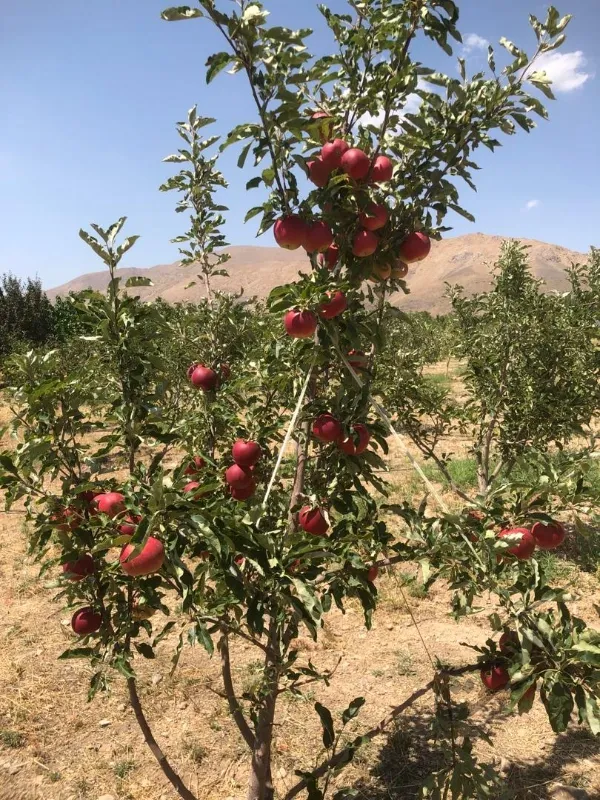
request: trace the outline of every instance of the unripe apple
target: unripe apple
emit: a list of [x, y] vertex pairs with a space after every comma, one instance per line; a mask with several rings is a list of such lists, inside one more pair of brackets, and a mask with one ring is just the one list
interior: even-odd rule
[[375, 231], [385, 226], [389, 216], [387, 208], [384, 205], [372, 203], [367, 208], [367, 210], [359, 215], [359, 220], [362, 227], [370, 231]]
[[566, 534], [565, 527], [560, 523], [555, 521], [548, 524], [541, 522], [535, 522], [531, 529], [531, 533], [535, 540], [538, 547], [544, 550], [551, 550], [560, 546], [564, 541]]
[[316, 316], [313, 312], [306, 310], [299, 310], [295, 309], [287, 312], [284, 316], [284, 326], [287, 333], [294, 338], [310, 338], [314, 333], [317, 327], [318, 321]]
[[110, 517], [113, 518], [125, 511], [125, 498], [121, 493], [115, 492], [106, 492], [98, 495], [95, 500], [95, 505], [99, 512], [106, 514]]
[[303, 530], [314, 535], [324, 535], [329, 528], [329, 524], [321, 509], [308, 506], [304, 506], [300, 511], [298, 517], [298, 523]]
[[198, 365], [192, 374], [191, 378], [191, 382], [194, 387], [201, 389], [205, 392], [212, 391], [216, 389], [219, 383], [219, 377], [215, 371], [203, 365]]
[[333, 243], [333, 234], [329, 225], [325, 222], [321, 220], [316, 220], [308, 226], [303, 244], [304, 249], [309, 253], [316, 252], [323, 252], [328, 250]]
[[329, 247], [324, 253], [320, 253], [317, 258], [318, 264], [322, 267], [326, 266], [330, 270], [335, 267], [339, 259], [339, 248], [334, 244]]
[[206, 463], [204, 459], [199, 456], [195, 456], [189, 463], [184, 471], [184, 475], [195, 475], [206, 467]]
[[[362, 454], [367, 449], [370, 439], [370, 434], [366, 426], [361, 423], [353, 424], [353, 434], [347, 436], [342, 433], [337, 442], [339, 448], [347, 455], [353, 456]], [[358, 435], [358, 442], [355, 441], [355, 435]]]
[[507, 670], [503, 666], [498, 665], [490, 667], [484, 667], [480, 672], [481, 680], [489, 691], [497, 691], [507, 686], [510, 680], [510, 676]]
[[122, 570], [128, 575], [134, 577], [150, 575], [159, 571], [164, 563], [165, 557], [165, 552], [164, 547], [161, 541], [153, 537], [149, 537], [140, 552], [136, 556], [130, 557], [136, 548], [135, 544], [128, 544], [123, 547], [120, 556], [120, 562]]
[[404, 279], [408, 273], [409, 268], [407, 264], [400, 260], [397, 260], [394, 264], [391, 269], [391, 277], [394, 279]]
[[102, 624], [102, 618], [100, 614], [96, 612], [90, 607], [84, 607], [74, 613], [71, 620], [71, 626], [73, 630], [77, 635], [82, 636], [88, 635], [94, 633], [99, 630]]
[[507, 529], [502, 530], [498, 535], [499, 539], [511, 535], [519, 535], [520, 539], [517, 544], [509, 548], [507, 552], [520, 560], [527, 560], [531, 557], [536, 547], [536, 541], [531, 532], [528, 528], [520, 527], [519, 528]]
[[367, 578], [369, 582], [374, 582], [378, 576], [379, 571], [377, 566], [376, 565], [372, 565], [369, 569], [367, 574]]
[[319, 127], [319, 134], [320, 140], [323, 144], [330, 140], [333, 135], [334, 129], [334, 119], [326, 111], [318, 110], [312, 114], [311, 118], [313, 121], [322, 120], [322, 122]]
[[400, 246], [399, 252], [399, 256], [402, 261], [408, 264], [422, 260], [429, 255], [431, 248], [431, 241], [428, 235], [422, 232], [413, 232], [406, 237]]
[[391, 180], [393, 173], [393, 162], [386, 156], [380, 155], [375, 159], [371, 173], [371, 178], [373, 182], [379, 183]]
[[348, 352], [347, 360], [349, 364], [355, 372], [360, 372], [365, 371], [368, 367], [368, 358], [364, 352], [353, 349]]
[[318, 416], [314, 421], [312, 427], [312, 434], [319, 440], [326, 443], [336, 442], [342, 433], [342, 425], [332, 414], [326, 413]]
[[302, 218], [296, 215], [289, 215], [276, 220], [274, 227], [274, 236], [277, 244], [284, 249], [296, 250], [303, 244], [306, 233], [306, 224]]
[[138, 524], [141, 520], [141, 515], [136, 515], [128, 514], [125, 518], [123, 523], [118, 526], [118, 530], [121, 535], [130, 536], [134, 534]]
[[388, 263], [383, 265], [374, 265], [372, 269], [371, 274], [368, 279], [369, 281], [374, 282], [384, 281], [388, 279], [392, 274], [392, 268]]
[[350, 148], [342, 155], [341, 162], [341, 168], [348, 176], [354, 180], [359, 181], [367, 177], [370, 169], [370, 161], [365, 152], [357, 148]]
[[347, 307], [347, 302], [346, 295], [341, 291], [327, 293], [330, 299], [326, 302], [321, 304], [318, 309], [318, 312], [321, 317], [327, 319], [331, 319], [339, 315], [345, 311]]
[[253, 496], [256, 490], [256, 482], [252, 479], [248, 485], [242, 487], [238, 487], [230, 486], [229, 491], [232, 498], [238, 501], [243, 501], [248, 499]]
[[236, 489], [242, 489], [248, 487], [253, 481], [253, 475], [251, 469], [245, 466], [241, 466], [237, 464], [233, 464], [226, 470], [225, 475], [226, 482], [232, 487]]
[[331, 170], [327, 164], [318, 158], [317, 159], [309, 161], [307, 165], [309, 178], [317, 187], [322, 188], [326, 186], [329, 180]]
[[240, 466], [245, 467], [250, 467], [255, 465], [260, 458], [261, 454], [261, 450], [260, 446], [256, 441], [239, 439], [235, 442], [232, 448], [232, 456], [235, 463]]
[[360, 257], [366, 257], [372, 255], [376, 250], [379, 244], [379, 238], [375, 233], [365, 230], [360, 230], [355, 235], [353, 241], [353, 246], [352, 251], [355, 256]]
[[62, 565], [62, 569], [63, 573], [68, 580], [73, 582], [77, 582], [82, 580], [95, 572], [95, 563], [92, 554], [84, 554], [75, 561], [71, 562], [67, 562]]
[[328, 167], [330, 171], [340, 168], [341, 164], [342, 156], [350, 149], [348, 144], [343, 140], [338, 138], [325, 144], [321, 151], [321, 161]]

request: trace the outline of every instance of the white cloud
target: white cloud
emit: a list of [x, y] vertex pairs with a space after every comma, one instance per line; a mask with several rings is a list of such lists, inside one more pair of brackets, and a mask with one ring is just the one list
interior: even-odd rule
[[584, 71], [587, 61], [582, 51], [574, 51], [572, 52], [553, 52], [542, 54], [534, 63], [532, 71], [545, 71], [552, 82], [552, 88], [559, 92], [570, 92], [583, 86], [594, 74]]
[[[417, 113], [422, 102], [421, 97], [415, 93], [411, 93], [407, 97], [402, 109], [395, 110], [399, 115], [401, 122], [407, 113]], [[359, 119], [359, 123], [363, 125], [372, 125], [379, 126], [383, 123], [384, 113], [382, 110], [377, 115], [365, 114]], [[418, 88], [422, 89], [429, 86], [423, 79], [418, 79]]]
[[540, 202], [538, 199], [533, 199], [529, 201], [525, 205], [524, 209], [525, 211], [529, 211], [539, 206]]
[[468, 54], [474, 51], [487, 49], [489, 45], [489, 41], [475, 33], [469, 33], [463, 39], [463, 54]]

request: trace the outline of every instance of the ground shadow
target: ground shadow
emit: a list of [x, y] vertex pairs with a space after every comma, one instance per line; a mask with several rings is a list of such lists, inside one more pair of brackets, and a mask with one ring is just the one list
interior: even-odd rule
[[[351, 786], [359, 800], [412, 800], [419, 797], [422, 784], [428, 776], [448, 763], [449, 746], [435, 739], [435, 719], [431, 713], [424, 713], [403, 717], [390, 732], [383, 746], [363, 757], [370, 762], [369, 777], [356, 782]], [[543, 758], [533, 762], [517, 761], [496, 766], [496, 770], [502, 768], [502, 784], [506, 792], [503, 797], [519, 800], [546, 800], [551, 797], [550, 790], [554, 783], [560, 782], [564, 768], [600, 754], [600, 739], [593, 736], [587, 729], [575, 726], [559, 736]], [[505, 714], [492, 709], [483, 720], [463, 725], [462, 731], [475, 741], [481, 736], [490, 736], [494, 726]], [[586, 776], [584, 767], [577, 774], [576, 786], [588, 791], [590, 797], [595, 796]]]

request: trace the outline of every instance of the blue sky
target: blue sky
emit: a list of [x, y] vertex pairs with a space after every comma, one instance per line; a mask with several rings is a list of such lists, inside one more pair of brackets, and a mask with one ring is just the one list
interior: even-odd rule
[[[106, 225], [122, 215], [128, 215], [127, 233], [142, 235], [124, 263], [129, 266], [150, 266], [177, 260], [177, 248], [168, 241], [182, 231], [183, 219], [173, 211], [175, 196], [158, 192], [157, 186], [174, 170], [160, 160], [178, 147], [174, 124], [196, 102], [201, 113], [218, 118], [217, 134], [254, 117], [242, 76], [231, 77], [224, 73], [206, 88], [203, 65], [208, 54], [220, 48], [209, 25], [204, 20], [167, 24], [158, 17], [167, 4], [158, 0], [21, 0], [3, 5], [0, 29], [0, 98], [3, 122], [0, 132], [0, 273], [10, 271], [22, 277], [38, 274], [47, 288], [102, 266], [76, 234], [91, 221]], [[600, 119], [600, 16], [597, 0], [563, 0], [558, 10], [574, 14], [566, 44], [546, 66], [556, 81], [557, 102], [549, 104], [551, 120], [532, 133], [505, 139], [505, 146], [494, 155], [481, 154], [482, 171], [477, 174], [478, 194], [465, 189], [464, 204], [477, 216], [476, 225], [452, 217], [453, 234], [476, 232], [535, 238], [579, 250], [600, 244], [599, 153], [597, 142]], [[458, 0], [472, 69], [484, 65], [485, 40], [495, 42], [502, 35], [532, 50], [534, 41], [527, 24], [528, 11], [543, 18], [546, 4], [535, 0]], [[246, 178], [236, 167], [237, 152], [231, 147], [220, 165], [231, 185], [224, 200], [230, 208], [226, 232], [232, 244], [273, 244], [270, 236], [255, 241], [254, 220], [244, 227], [241, 220], [252, 198], [243, 189]], [[266, 0], [274, 24], [312, 27], [320, 20], [313, 0]], [[326, 46], [326, 34], [315, 34], [311, 48], [317, 52]], [[338, 11], [345, 6], [344, 0], [331, 0], [330, 7]]]

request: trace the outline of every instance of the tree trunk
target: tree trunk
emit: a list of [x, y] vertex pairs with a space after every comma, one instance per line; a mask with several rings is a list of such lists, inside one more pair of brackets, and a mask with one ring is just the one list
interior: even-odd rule
[[277, 695], [274, 690], [265, 699], [264, 704], [259, 714], [255, 744], [252, 756], [251, 772], [248, 789], [247, 800], [273, 800], [274, 794], [271, 772], [271, 750], [273, 731], [273, 725]]

